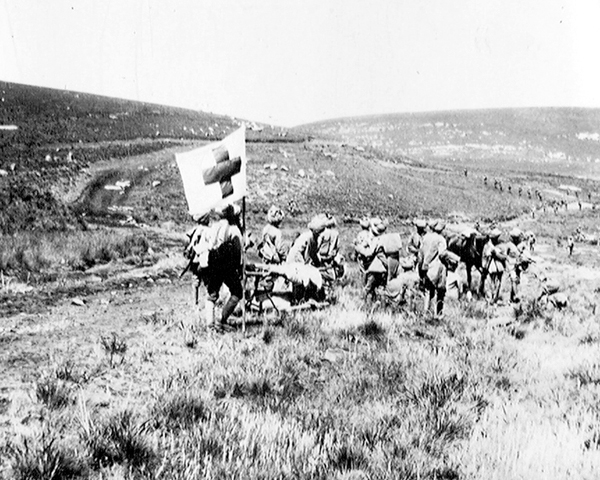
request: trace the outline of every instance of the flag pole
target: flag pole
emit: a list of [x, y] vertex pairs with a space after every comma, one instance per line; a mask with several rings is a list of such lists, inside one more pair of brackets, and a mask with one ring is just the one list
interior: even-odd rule
[[242, 331], [245, 335], [246, 329], [246, 270], [245, 272], [246, 264], [246, 246], [247, 236], [246, 213], [246, 198], [245, 195], [242, 199], [242, 212], [243, 232], [242, 236], [243, 240], [242, 272]]

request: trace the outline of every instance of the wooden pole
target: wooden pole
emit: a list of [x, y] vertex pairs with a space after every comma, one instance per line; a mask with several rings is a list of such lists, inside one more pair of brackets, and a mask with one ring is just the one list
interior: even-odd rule
[[242, 331], [245, 335], [246, 329], [246, 273], [245, 269], [246, 265], [246, 234], [247, 230], [246, 219], [246, 206], [245, 195], [242, 199], [242, 218], [243, 231], [242, 233], [243, 239], [242, 276]]

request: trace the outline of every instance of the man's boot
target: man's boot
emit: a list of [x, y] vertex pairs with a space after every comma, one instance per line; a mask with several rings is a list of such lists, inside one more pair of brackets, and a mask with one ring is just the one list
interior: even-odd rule
[[220, 324], [220, 328], [223, 329], [227, 328], [227, 321], [228, 319], [234, 311], [236, 307], [240, 300], [240, 298], [232, 295], [224, 306], [222, 312]]

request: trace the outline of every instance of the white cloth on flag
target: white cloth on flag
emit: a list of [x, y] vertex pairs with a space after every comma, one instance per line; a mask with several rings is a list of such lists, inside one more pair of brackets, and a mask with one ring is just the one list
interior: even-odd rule
[[245, 126], [237, 130], [222, 140], [191, 151], [176, 154], [176, 159], [181, 175], [190, 214], [193, 215], [206, 213], [212, 209], [231, 203], [242, 198], [246, 195], [246, 164], [245, 141]]

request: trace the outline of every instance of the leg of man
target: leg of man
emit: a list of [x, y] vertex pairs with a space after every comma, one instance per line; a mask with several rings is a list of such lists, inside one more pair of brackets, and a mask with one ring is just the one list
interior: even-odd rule
[[376, 301], [376, 289], [380, 284], [379, 273], [368, 272], [366, 277], [366, 281], [364, 289], [365, 300], [369, 301]]
[[498, 274], [499, 273], [496, 273], [492, 275], [493, 279], [493, 295], [492, 299], [493, 303], [497, 303], [500, 299], [500, 296], [502, 284], [502, 277], [503, 277], [502, 273]]
[[435, 314], [440, 317], [443, 313], [444, 301], [446, 290], [443, 288], [440, 288], [436, 289], [436, 307]]
[[429, 288], [425, 288], [424, 295], [424, 299], [423, 312], [426, 313], [429, 311], [430, 300], [432, 295], [431, 296], [431, 292]]
[[222, 280], [219, 275], [214, 274], [206, 279], [207, 295], [207, 300], [205, 306], [205, 317], [206, 327], [210, 328], [214, 328], [215, 326], [214, 316], [215, 306], [219, 298], [220, 289], [222, 285]]
[[486, 270], [482, 270], [480, 277], [479, 292], [479, 296], [484, 299], [486, 298], [485, 295], [486, 286], [485, 288], [486, 281], [487, 277], [488, 279], [488, 274]]
[[511, 302], [516, 303], [520, 302], [519, 291], [520, 277], [519, 273], [515, 270], [516, 271], [511, 272], [510, 281], [511, 279]]
[[228, 319], [234, 311], [236, 307], [243, 295], [243, 289], [241, 279], [241, 272], [237, 270], [228, 271], [225, 276], [224, 282], [230, 292], [230, 297], [223, 308], [220, 323], [222, 327], [226, 324]]

